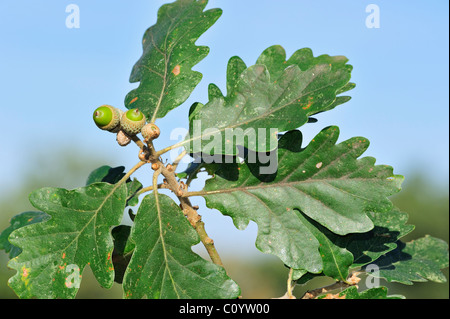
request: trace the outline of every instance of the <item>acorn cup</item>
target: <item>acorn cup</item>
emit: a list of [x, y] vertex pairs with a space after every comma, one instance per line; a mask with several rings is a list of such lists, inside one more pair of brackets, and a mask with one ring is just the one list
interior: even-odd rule
[[147, 143], [159, 137], [160, 133], [160, 130], [158, 126], [157, 126], [153, 123], [149, 123], [145, 125], [144, 125], [141, 130], [141, 133], [144, 139]]
[[95, 110], [93, 114], [93, 119], [95, 123], [100, 129], [115, 133], [119, 131], [120, 127], [121, 114], [122, 112], [118, 109], [112, 106], [108, 105], [102, 105]]
[[122, 130], [128, 135], [133, 136], [139, 133], [144, 125], [145, 125], [146, 121], [145, 115], [140, 111], [137, 109], [131, 109], [124, 113], [120, 119], [120, 123], [121, 129]]

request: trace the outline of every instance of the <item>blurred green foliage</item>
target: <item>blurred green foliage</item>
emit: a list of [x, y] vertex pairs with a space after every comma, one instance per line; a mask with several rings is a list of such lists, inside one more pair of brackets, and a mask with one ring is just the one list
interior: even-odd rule
[[[89, 156], [71, 149], [70, 152], [64, 150], [52, 156], [36, 156], [37, 161], [20, 176], [22, 183], [8, 193], [3, 192], [3, 196], [0, 200], [0, 231], [8, 226], [11, 217], [23, 211], [34, 209], [28, 202], [28, 194], [35, 189], [48, 186], [74, 188], [84, 184], [87, 177], [93, 168], [106, 164], [113, 166], [119, 164], [111, 163], [104, 159]], [[409, 223], [415, 225], [416, 229], [403, 240], [409, 241], [427, 234], [449, 241], [449, 195], [448, 186], [444, 187], [435, 184], [418, 171], [407, 178], [400, 193], [392, 197], [394, 204], [402, 210], [410, 215]], [[228, 273], [238, 284], [241, 288], [243, 298], [268, 298], [281, 297], [285, 293], [288, 270], [279, 259], [273, 256], [261, 254], [245, 256], [234, 256], [227, 254], [223, 259]], [[409, 286], [381, 281], [382, 285], [388, 286], [390, 294], [401, 294], [408, 298], [449, 298], [449, 284], [419, 283]], [[95, 298], [122, 298], [121, 285], [115, 283], [111, 290], [100, 288], [88, 266], [83, 275], [83, 281], [77, 297], [86, 299]], [[15, 294], [7, 285], [8, 279], [14, 275], [14, 271], [7, 268], [8, 258], [4, 251], [0, 251], [0, 299], [11, 298], [16, 298]], [[333, 282], [328, 278], [316, 278], [306, 286], [296, 286], [294, 293], [298, 298], [308, 289], [327, 285]], [[448, 268], [444, 272], [448, 278]], [[48, 158], [52, 158], [52, 162], [48, 162]]]

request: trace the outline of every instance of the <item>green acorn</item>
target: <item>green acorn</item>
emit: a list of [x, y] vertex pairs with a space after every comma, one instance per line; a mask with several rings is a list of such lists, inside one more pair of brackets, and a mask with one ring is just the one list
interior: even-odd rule
[[108, 105], [102, 105], [95, 110], [93, 114], [93, 119], [95, 123], [100, 129], [109, 131], [113, 132], [118, 130], [121, 116], [121, 111], [116, 108], [112, 106]]
[[135, 135], [140, 132], [143, 126], [145, 125], [146, 121], [145, 115], [140, 111], [137, 109], [130, 109], [122, 115], [120, 122], [121, 126], [121, 129], [127, 134], [131, 136]]
[[160, 130], [158, 126], [157, 126], [153, 123], [149, 123], [145, 125], [144, 125], [141, 130], [141, 133], [145, 140], [149, 142], [159, 137], [160, 133]]

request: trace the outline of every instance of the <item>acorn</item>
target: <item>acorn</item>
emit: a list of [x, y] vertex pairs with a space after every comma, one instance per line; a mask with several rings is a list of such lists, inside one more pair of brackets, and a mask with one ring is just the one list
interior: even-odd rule
[[124, 113], [123, 114], [120, 120], [121, 128], [125, 133], [131, 136], [133, 136], [140, 132], [143, 126], [145, 125], [146, 121], [145, 115], [140, 111], [137, 109], [131, 109]]
[[142, 135], [146, 141], [151, 141], [158, 138], [160, 134], [160, 130], [158, 126], [157, 126], [153, 123], [148, 123], [142, 127], [141, 132]]
[[120, 110], [112, 106], [108, 105], [102, 105], [95, 110], [93, 114], [93, 119], [95, 123], [100, 129], [112, 132], [117, 132], [120, 127], [119, 124], [120, 124], [121, 114]]

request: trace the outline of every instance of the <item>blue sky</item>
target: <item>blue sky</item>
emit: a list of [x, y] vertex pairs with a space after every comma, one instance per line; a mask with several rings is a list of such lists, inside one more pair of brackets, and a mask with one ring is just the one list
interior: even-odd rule
[[[346, 55], [354, 67], [351, 80], [358, 85], [350, 93], [352, 100], [334, 110], [318, 115], [319, 122], [305, 127], [305, 143], [327, 125], [338, 125], [341, 131], [340, 141], [356, 136], [364, 136], [372, 142], [365, 155], [377, 157], [377, 164], [393, 165], [395, 173], [407, 176], [418, 168], [439, 185], [448, 186], [449, 143], [448, 44], [448, 1], [431, 1], [275, 0], [209, 0], [208, 8], [221, 7], [224, 12], [218, 22], [196, 43], [210, 47], [210, 54], [194, 68], [203, 74], [203, 80], [180, 110], [186, 115], [178, 119], [174, 110], [164, 119], [157, 122], [164, 132], [158, 141], [160, 146], [174, 144], [168, 138], [171, 128], [187, 126], [187, 111], [194, 101], [207, 102], [207, 84], [214, 83], [225, 91], [225, 72], [228, 59], [236, 54], [251, 66], [264, 49], [275, 44], [282, 45], [289, 56], [298, 49], [309, 46], [315, 54]], [[98, 152], [111, 157], [110, 165], [124, 165], [129, 168], [137, 161], [135, 152], [119, 148], [112, 135], [99, 131], [92, 122], [92, 112], [100, 104], [110, 104], [122, 108], [125, 95], [137, 85], [128, 82], [131, 69], [142, 53], [141, 41], [144, 31], [156, 22], [157, 8], [170, 1], [74, 0], [1, 0], [0, 5], [0, 105], [2, 121], [0, 190], [8, 190], [22, 178], [21, 169], [24, 165], [33, 165], [26, 153], [34, 154], [70, 143], [89, 155]], [[68, 29], [65, 24], [66, 6], [73, 3], [80, 7], [80, 29]], [[367, 15], [365, 8], [372, 2], [380, 7], [380, 28], [367, 28], [365, 23]]]

